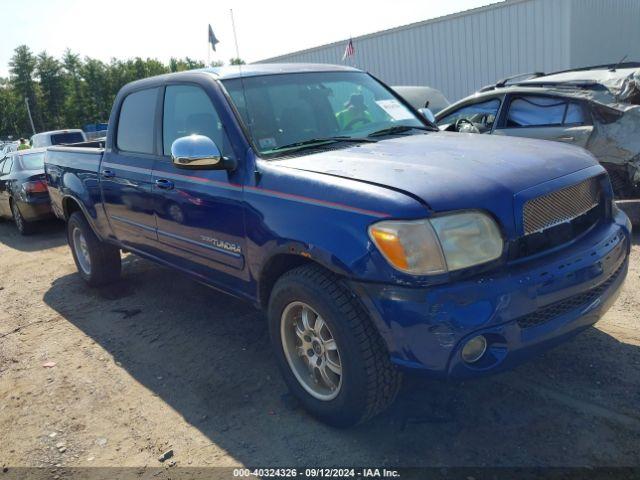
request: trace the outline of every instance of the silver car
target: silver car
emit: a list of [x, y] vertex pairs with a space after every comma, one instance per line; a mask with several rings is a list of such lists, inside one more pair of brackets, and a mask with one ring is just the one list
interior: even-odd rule
[[535, 73], [517, 76], [483, 88], [478, 92], [449, 106], [435, 115], [439, 129], [447, 131], [527, 137], [570, 143], [587, 149], [592, 152], [609, 172], [616, 196], [620, 198], [636, 198], [640, 196], [640, 62], [583, 68], [550, 74]]

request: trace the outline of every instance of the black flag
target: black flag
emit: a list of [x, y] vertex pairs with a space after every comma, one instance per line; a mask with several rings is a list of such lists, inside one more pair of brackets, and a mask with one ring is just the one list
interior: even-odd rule
[[215, 45], [219, 42], [215, 36], [215, 35], [210, 24], [209, 23], [208, 30], [208, 40], [213, 50], [216, 51], [216, 49]]

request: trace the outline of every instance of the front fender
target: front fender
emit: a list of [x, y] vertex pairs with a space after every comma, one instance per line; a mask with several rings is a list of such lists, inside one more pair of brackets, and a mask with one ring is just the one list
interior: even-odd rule
[[303, 256], [346, 278], [368, 281], [396, 283], [399, 276], [386, 262], [371, 243], [367, 232], [370, 225], [385, 218], [424, 218], [427, 214], [426, 207], [407, 195], [381, 186], [360, 182], [354, 180], [285, 168], [267, 166], [263, 164], [261, 180], [257, 185], [245, 186], [244, 193], [246, 204], [247, 260], [252, 278], [259, 279], [263, 268], [272, 257], [283, 253]]

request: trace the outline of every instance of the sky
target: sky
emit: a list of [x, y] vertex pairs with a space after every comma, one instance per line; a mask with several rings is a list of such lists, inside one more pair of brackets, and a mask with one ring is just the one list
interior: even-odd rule
[[[0, 18], [2, 25], [2, 36], [0, 42], [0, 76], [7, 76], [12, 52], [18, 45], [27, 44], [36, 54], [44, 50], [58, 58], [67, 47], [83, 56], [90, 56], [107, 62], [112, 58], [151, 57], [166, 62], [171, 57], [189, 57], [205, 61], [221, 60], [227, 63], [236, 56], [230, 14], [233, 9], [240, 55], [247, 63], [324, 44], [486, 5], [497, 0], [399, 0], [393, 1], [367, 0], [322, 0], [318, 1], [292, 0], [181, 0], [177, 1], [147, 0], [0, 0]], [[208, 50], [207, 24], [211, 24], [219, 43], [215, 52]]]

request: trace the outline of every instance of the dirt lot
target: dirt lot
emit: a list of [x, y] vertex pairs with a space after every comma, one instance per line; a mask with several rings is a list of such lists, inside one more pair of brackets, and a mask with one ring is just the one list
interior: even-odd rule
[[77, 275], [60, 224], [48, 225], [31, 238], [20, 237], [11, 223], [0, 224], [0, 462], [8, 466], [160, 466], [158, 455], [172, 448], [177, 466], [281, 465], [500, 466], [585, 466], [640, 466], [640, 239], [636, 237], [628, 280], [616, 305], [596, 326], [571, 341], [510, 373], [465, 383], [447, 383], [410, 378], [397, 402], [387, 413], [362, 426], [347, 431], [333, 430], [309, 418], [292, 400], [278, 374], [270, 351], [264, 319], [248, 305], [217, 293], [185, 277], [132, 256], [125, 258], [123, 281], [104, 290], [89, 290]]

